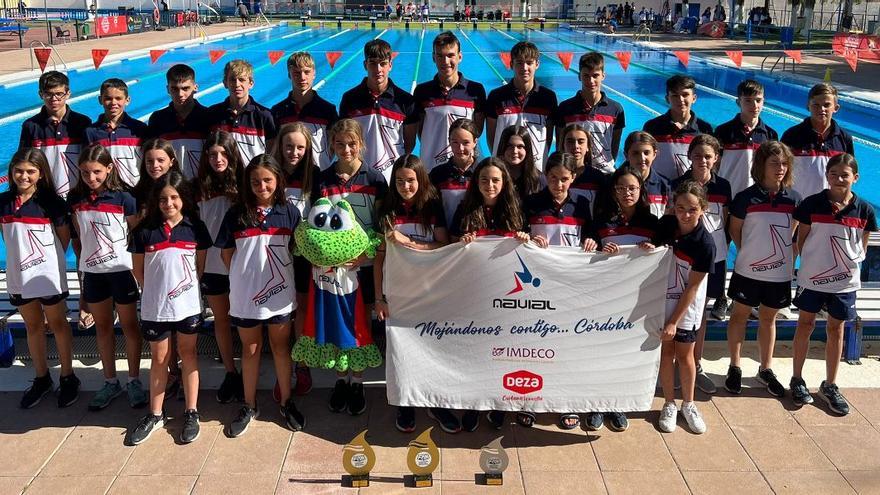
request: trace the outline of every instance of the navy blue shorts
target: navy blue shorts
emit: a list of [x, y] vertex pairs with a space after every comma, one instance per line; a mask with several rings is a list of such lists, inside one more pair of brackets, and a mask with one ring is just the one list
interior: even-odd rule
[[10, 304], [17, 307], [26, 305], [34, 301], [39, 301], [44, 306], [52, 306], [66, 300], [70, 293], [66, 292], [51, 296], [31, 298], [24, 298], [20, 295], [16, 294], [9, 294], [9, 298]]
[[790, 282], [770, 282], [751, 279], [740, 275], [735, 272], [732, 275], [727, 295], [735, 301], [750, 307], [757, 307], [761, 305], [775, 309], [788, 308], [791, 304], [791, 286]]
[[83, 277], [82, 294], [84, 300], [88, 303], [98, 303], [112, 297], [113, 301], [117, 304], [131, 304], [137, 302], [139, 295], [137, 283], [133, 275], [130, 270], [106, 273], [98, 273], [84, 272]]
[[689, 330], [680, 328], [676, 328], [676, 333], [672, 341], [682, 343], [693, 343], [696, 341], [697, 331], [697, 327]]
[[708, 275], [707, 286], [707, 298], [719, 298], [724, 297], [724, 291], [726, 280], [726, 261], [724, 260], [715, 263], [713, 272]]
[[229, 293], [230, 285], [229, 276], [227, 275], [212, 273], [203, 273], [203, 274], [200, 280], [200, 289], [202, 295], [207, 296], [225, 295]]
[[299, 256], [293, 256], [294, 278], [296, 292], [302, 294], [307, 294], [311, 283], [312, 275], [312, 265], [305, 257]]
[[363, 304], [370, 305], [375, 304], [374, 270], [374, 267], [372, 266], [362, 266], [360, 267], [357, 275]]
[[857, 315], [855, 306], [856, 302], [856, 291], [841, 293], [826, 293], [798, 287], [794, 300], [794, 304], [799, 310], [811, 313], [817, 313], [824, 307], [827, 311], [828, 315], [840, 321], [851, 321], [855, 319]]
[[246, 328], [261, 327], [264, 325], [288, 323], [291, 319], [291, 315], [287, 313], [280, 315], [276, 315], [263, 320], [257, 319], [241, 318], [230, 316], [231, 323], [238, 328]]
[[183, 334], [190, 335], [198, 333], [202, 323], [202, 319], [201, 315], [194, 315], [179, 321], [166, 321], [158, 322], [143, 320], [141, 322], [141, 331], [145, 341], [152, 342], [158, 342], [166, 339], [172, 334], [176, 332]]

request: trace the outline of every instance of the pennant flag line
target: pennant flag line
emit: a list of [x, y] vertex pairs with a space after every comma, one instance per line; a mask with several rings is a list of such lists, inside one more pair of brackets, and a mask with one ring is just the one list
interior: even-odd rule
[[109, 49], [92, 49], [92, 57], [95, 69], [97, 70], [109, 52]]
[[41, 71], [44, 72], [49, 58], [51, 54], [52, 48], [34, 48], [34, 53], [37, 60], [39, 64]]
[[150, 56], [152, 65], [153, 64], [155, 64], [158, 59], [167, 52], [167, 50], [161, 49], [157, 50], [150, 50]]
[[632, 56], [631, 52], [627, 51], [619, 51], [615, 53], [615, 55], [624, 71], [626, 72], [631, 61], [631, 56]]
[[331, 68], [334, 68], [336, 62], [340, 59], [342, 55], [342, 51], [334, 51], [332, 52], [325, 52], [326, 58]]
[[674, 51], [673, 54], [677, 57], [681, 64], [687, 67], [689, 62], [689, 51]]
[[859, 55], [857, 50], [846, 50], [843, 55], [845, 60], [851, 68], [854, 73], [857, 68]]
[[210, 52], [209, 50], [209, 55], [211, 64], [213, 64], [217, 62], [226, 52], [226, 50], [211, 50]]
[[573, 52], [557, 52], [557, 55], [563, 66], [566, 71], [568, 71], [570, 67], [573, 56]]
[[732, 60], [737, 67], [741, 67], [743, 56], [743, 51], [726, 51], [727, 56]]
[[271, 65], [275, 65], [283, 56], [285, 52], [282, 50], [272, 50], [268, 51], [268, 56]]
[[797, 63], [802, 63], [802, 54], [801, 50], [784, 50], [784, 53], [790, 57]]
[[508, 70], [512, 69], [511, 68], [511, 60], [510, 53], [508, 52], [500, 52], [500, 57], [503, 63]]

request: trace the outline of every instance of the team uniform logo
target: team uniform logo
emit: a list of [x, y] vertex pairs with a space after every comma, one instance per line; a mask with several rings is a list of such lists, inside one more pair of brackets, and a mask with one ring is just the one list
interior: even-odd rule
[[37, 227], [27, 228], [27, 245], [30, 249], [29, 253], [23, 257], [20, 263], [20, 269], [23, 271], [46, 262], [46, 256], [44, 248], [54, 245], [54, 231], [48, 225], [44, 224]]
[[270, 268], [270, 277], [262, 289], [255, 294], [252, 298], [255, 306], [259, 306], [266, 303], [271, 297], [287, 289], [289, 284], [284, 274], [285, 268], [291, 264], [287, 254], [287, 246], [274, 244], [271, 244], [266, 247], [267, 260]]
[[[511, 298], [495, 298], [492, 303], [492, 308], [511, 309], [519, 309], [546, 310], [554, 311], [557, 309], [552, 306], [552, 302], [548, 300]], [[538, 288], [541, 284], [541, 279], [532, 275], [528, 267], [517, 252], [515, 253], [520, 264], [521, 270], [514, 272], [514, 287], [504, 295], [509, 296], [520, 293], [530, 285], [534, 288]]]
[[[85, 258], [86, 267], [94, 267], [117, 258], [114, 246], [115, 243], [124, 242], [127, 236], [127, 229], [123, 219], [121, 219], [115, 215], [103, 213], [104, 221], [94, 220], [90, 221], [90, 226], [96, 242], [97, 247], [95, 251]], [[113, 235], [114, 232], [120, 235], [118, 237]], [[117, 225], [113, 225], [114, 221]]]
[[786, 225], [770, 224], [769, 229], [770, 239], [773, 251], [770, 255], [762, 259], [752, 262], [750, 265], [752, 272], [762, 272], [776, 269], [785, 265], [786, 249], [790, 250], [792, 245], [791, 240], [791, 219], [786, 216]]
[[193, 268], [195, 264], [195, 253], [191, 253], [187, 254], [181, 254], [181, 260], [183, 267], [183, 280], [170, 291], [168, 292], [167, 297], [171, 300], [175, 299], [188, 291], [194, 287], [196, 278]]
[[850, 232], [848, 229], [846, 237], [834, 236], [829, 237], [830, 246], [832, 254], [833, 266], [809, 278], [814, 286], [820, 286], [852, 278], [852, 271], [851, 267], [856, 265], [861, 256], [861, 252], [852, 258], [847, 252], [846, 245], [851, 244], [850, 239]]

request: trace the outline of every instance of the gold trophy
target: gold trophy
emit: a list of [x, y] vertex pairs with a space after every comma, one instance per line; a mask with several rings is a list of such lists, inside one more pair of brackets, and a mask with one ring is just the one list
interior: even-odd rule
[[416, 488], [429, 487], [433, 486], [432, 472], [439, 466], [439, 450], [430, 435], [433, 427], [429, 427], [414, 440], [408, 444], [407, 463], [409, 470], [413, 473], [412, 482], [412, 486]]
[[489, 485], [496, 486], [503, 485], [503, 471], [508, 467], [509, 461], [508, 455], [500, 443], [504, 436], [501, 436], [481, 448], [479, 463], [481, 468], [484, 472], [485, 485]]
[[369, 445], [365, 438], [368, 430], [364, 430], [343, 447], [343, 466], [345, 471], [349, 473], [348, 480], [346, 476], [342, 476], [342, 485], [348, 487], [368, 487], [370, 479], [370, 471], [374, 467], [376, 459], [373, 448]]

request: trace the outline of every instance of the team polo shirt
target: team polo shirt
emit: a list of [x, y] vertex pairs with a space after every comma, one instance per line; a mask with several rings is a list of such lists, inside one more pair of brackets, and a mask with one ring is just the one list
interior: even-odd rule
[[456, 167], [453, 161], [449, 160], [448, 162], [432, 169], [429, 175], [430, 181], [439, 192], [442, 200], [445, 217], [448, 223], [448, 227], [452, 228], [452, 221], [455, 213], [464, 196], [473, 174], [476, 162], [463, 171]]
[[827, 137], [823, 138], [819, 133], [814, 130], [809, 117], [783, 133], [781, 141], [790, 148], [794, 156], [793, 172], [794, 176], [794, 189], [804, 198], [820, 192], [828, 187], [825, 174], [828, 161], [834, 156], [844, 153], [854, 155], [854, 147], [852, 137], [832, 119]]
[[605, 92], [601, 92], [600, 100], [593, 107], [588, 107], [584, 101], [582, 90], [579, 90], [576, 95], [560, 103], [557, 110], [556, 122], [562, 127], [572, 124], [578, 124], [582, 126], [589, 132], [593, 167], [597, 168], [608, 175], [614, 171], [614, 159], [612, 153], [613, 134], [617, 131], [622, 131], [625, 126], [625, 116], [623, 108], [619, 103], [606, 97]]
[[302, 218], [306, 218], [312, 201], [318, 197], [319, 191], [320, 168], [315, 164], [312, 168], [311, 191], [308, 191], [308, 195], [305, 194], [303, 181], [304, 175], [304, 165], [297, 165], [291, 174], [286, 178], [285, 191], [285, 196], [288, 202], [296, 207], [299, 211]]
[[595, 223], [594, 230], [598, 240], [603, 247], [609, 243], [620, 245], [636, 245], [642, 242], [652, 242], [656, 235], [658, 224], [658, 217], [654, 216], [649, 210], [637, 209], [635, 213], [631, 219], [626, 219], [622, 214], [618, 213], [603, 218], [599, 217]]
[[182, 171], [188, 180], [197, 177], [204, 140], [208, 137], [208, 129], [209, 119], [208, 108], [196, 101], [193, 108], [186, 117], [181, 118], [174, 108], [172, 104], [151, 114], [148, 123], [148, 129], [151, 137], [156, 137], [171, 142]]
[[293, 100], [292, 93], [286, 98], [272, 107], [271, 112], [278, 128], [287, 123], [299, 122], [305, 125], [311, 132], [312, 152], [316, 163], [323, 169], [328, 168], [332, 162], [332, 150], [328, 138], [328, 129], [339, 117], [335, 106], [312, 90], [312, 99], [301, 108]]
[[[226, 213], [232, 207], [232, 203], [226, 195], [218, 195], [207, 199], [200, 199], [198, 202], [200, 217], [205, 224], [208, 230], [211, 239], [216, 240], [219, 231]], [[221, 249], [213, 246], [207, 250], [204, 273], [227, 275], [228, 271], [220, 255]]]
[[501, 135], [506, 128], [513, 125], [518, 125], [528, 128], [533, 146], [533, 153], [535, 164], [539, 171], [543, 171], [543, 164], [549, 153], [548, 139], [552, 139], [552, 132], [555, 126], [553, 119], [557, 106], [557, 97], [554, 91], [535, 82], [532, 90], [526, 95], [522, 95], [512, 81], [491, 91], [487, 97], [486, 110], [486, 117], [496, 119], [494, 139], [492, 146], [493, 155], [497, 152]]
[[68, 207], [61, 198], [48, 191], [42, 193], [38, 190], [31, 198], [19, 204], [20, 200], [16, 191], [9, 190], [0, 194], [0, 222], [4, 241], [6, 245], [6, 269], [7, 292], [26, 298], [48, 297], [60, 294], [68, 290], [65, 273], [66, 265], [64, 250], [54, 228], [66, 225], [68, 221]]
[[148, 133], [146, 124], [124, 113], [115, 128], [111, 129], [105, 121], [105, 116], [101, 115], [98, 120], [86, 129], [86, 139], [89, 144], [97, 143], [103, 146], [108, 150], [116, 165], [120, 179], [129, 187], [133, 187], [138, 183], [140, 176], [141, 146]]
[[63, 117], [58, 121], [50, 118], [45, 108], [41, 108], [39, 113], [23, 122], [20, 138], [19, 149], [38, 148], [45, 154], [48, 160], [56, 192], [64, 198], [78, 181], [79, 177], [78, 161], [80, 152], [86, 141], [86, 130], [91, 124], [91, 120], [85, 115], [75, 112], [68, 106]]
[[241, 110], [234, 110], [231, 106], [229, 98], [208, 108], [208, 123], [209, 131], [222, 130], [230, 133], [237, 143], [243, 165], [247, 166], [254, 157], [266, 152], [266, 145], [267, 141], [275, 138], [277, 131], [272, 114], [269, 109], [256, 102], [250, 95]]
[[141, 303], [141, 320], [154, 322], [176, 322], [202, 313], [202, 305], [196, 263], [196, 251], [208, 249], [213, 243], [207, 228], [200, 220], [184, 217], [176, 226], [170, 227], [164, 221], [161, 226], [140, 228], [134, 231], [128, 250], [132, 253], [144, 255], [144, 276]]
[[475, 113], [483, 113], [486, 100], [485, 86], [477, 82], [468, 80], [459, 72], [459, 81], [448, 90], [442, 86], [437, 76], [431, 80], [416, 86], [413, 94], [416, 112], [421, 123], [420, 140], [420, 156], [428, 171], [451, 160], [452, 154], [448, 139], [451, 124], [461, 118], [473, 119]]
[[[715, 263], [727, 260], [728, 244], [725, 221], [723, 214], [724, 208], [728, 208], [732, 199], [730, 183], [725, 179], [712, 172], [709, 180], [704, 187], [707, 196], [708, 206], [702, 217], [703, 225], [712, 238], [715, 246]], [[680, 184], [693, 179], [691, 169], [671, 183], [671, 190], [676, 190]]]
[[598, 193], [608, 184], [607, 176], [594, 167], [586, 166], [583, 171], [578, 174], [570, 186], [569, 193], [573, 198], [582, 197], [588, 201], [590, 208], [590, 212], [594, 214]]
[[131, 270], [132, 266], [131, 254], [127, 251], [129, 230], [126, 218], [137, 213], [135, 198], [130, 193], [122, 191], [104, 191], [94, 196], [89, 195], [82, 197], [74, 192], [68, 197], [68, 201], [81, 245], [81, 252], [79, 262], [79, 270], [83, 272], [96, 273], [107, 273]]
[[664, 216], [667, 206], [671, 200], [673, 191], [667, 179], [657, 172], [652, 165], [647, 179], [644, 180], [644, 185], [651, 213], [658, 218]]
[[730, 215], [743, 220], [741, 240], [735, 263], [734, 271], [742, 276], [756, 280], [772, 282], [791, 282], [794, 262], [793, 255], [792, 236], [793, 214], [801, 199], [796, 191], [787, 188], [775, 193], [768, 192], [756, 183], [737, 195], [731, 204]]
[[493, 207], [483, 206], [485, 219], [487, 224], [485, 227], [472, 232], [463, 232], [462, 223], [464, 215], [460, 204], [455, 213], [450, 228], [450, 234], [459, 238], [468, 233], [473, 233], [478, 237], [514, 237], [517, 232], [507, 230], [501, 217], [500, 213], [496, 212]]
[[691, 167], [688, 155], [688, 148], [694, 137], [700, 134], [712, 134], [713, 130], [709, 123], [701, 119], [692, 111], [690, 120], [685, 126], [679, 129], [673, 122], [669, 111], [648, 121], [644, 125], [643, 130], [651, 135], [657, 140], [659, 149], [657, 156], [651, 167], [668, 180], [676, 179]]
[[797, 276], [798, 286], [824, 293], [847, 293], [860, 289], [860, 264], [865, 258], [865, 251], [863, 247], [863, 237], [865, 232], [876, 232], [878, 228], [874, 209], [868, 202], [854, 195], [852, 201], [844, 208], [836, 212], [828, 196], [828, 189], [803, 200], [795, 210], [794, 219], [810, 228], [800, 255], [801, 261]]
[[590, 205], [588, 200], [581, 196], [576, 197], [569, 194], [561, 204], [556, 203], [549, 189], [545, 189], [528, 197], [524, 207], [525, 213], [532, 237], [541, 235], [546, 238], [551, 246], [580, 246], [581, 241], [586, 237], [587, 232], [591, 225]]
[[718, 170], [718, 175], [728, 180], [731, 186], [731, 191], [734, 196], [751, 185], [753, 182], [750, 172], [755, 151], [763, 142], [778, 140], [777, 132], [765, 124], [763, 120], [759, 119], [754, 129], [747, 130], [738, 114], [733, 119], [718, 126], [714, 134], [721, 144], [723, 148]]
[[[706, 230], [702, 223], [698, 223], [696, 229], [685, 235], [675, 235], [678, 222], [677, 218], [673, 216], [666, 216], [659, 221], [657, 240], [657, 245], [666, 244], [672, 247], [674, 264], [668, 275], [666, 298], [666, 319], [671, 316], [688, 286], [689, 277], [692, 271], [710, 274], [714, 271], [715, 246], [710, 234]], [[704, 277], [697, 290], [696, 297], [676, 324], [676, 327], [685, 330], [695, 330], [700, 327], [705, 306], [708, 277]]]
[[294, 231], [301, 219], [299, 210], [285, 203], [274, 207], [257, 226], [245, 225], [240, 219], [242, 207], [238, 206], [232, 208], [226, 213], [214, 245], [222, 249], [235, 248], [230, 267], [230, 315], [237, 318], [264, 320], [274, 316], [288, 314], [296, 309], [294, 288], [293, 267], [290, 250], [290, 245]]
[[429, 229], [423, 223], [423, 215], [419, 212], [414, 210], [411, 205], [405, 202], [394, 209], [394, 229], [413, 240], [418, 242], [429, 243], [435, 242], [434, 230], [437, 228], [446, 228], [446, 223], [441, 202], [436, 200], [427, 202], [424, 207], [427, 212]]
[[375, 97], [367, 86], [366, 77], [361, 83], [343, 94], [339, 108], [340, 118], [352, 118], [361, 125], [365, 142], [364, 159], [366, 167], [381, 173], [385, 178], [386, 183], [390, 182], [391, 169], [395, 160], [404, 154], [404, 124], [414, 123], [416, 118], [414, 102], [412, 95], [398, 87], [389, 79], [387, 87], [382, 94]]

